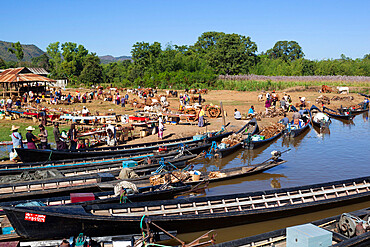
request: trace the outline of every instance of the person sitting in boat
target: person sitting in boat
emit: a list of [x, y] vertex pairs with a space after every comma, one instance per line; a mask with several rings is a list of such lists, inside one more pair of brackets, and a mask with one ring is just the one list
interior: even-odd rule
[[364, 104], [363, 105], [363, 109], [369, 108], [368, 107], [370, 102], [368, 98], [365, 98], [363, 102]]
[[116, 137], [116, 130], [115, 126], [111, 125], [108, 125], [106, 130], [107, 134], [107, 145], [110, 146], [116, 146], [117, 142]]
[[292, 116], [293, 120], [293, 124], [295, 125], [299, 125], [299, 119], [302, 117], [300, 113], [298, 112], [294, 112]]
[[236, 109], [234, 111], [234, 118], [237, 120], [241, 120], [241, 116], [242, 117], [240, 112]]
[[61, 136], [61, 134], [59, 130], [59, 124], [58, 122], [54, 122], [54, 126], [53, 133], [56, 145], [57, 150], [61, 150], [66, 149], [66, 144], [64, 140]]
[[28, 149], [37, 149], [36, 144], [34, 144], [40, 140], [40, 139], [33, 135], [32, 131], [33, 131], [36, 129], [31, 126], [30, 126], [26, 128], [27, 132], [26, 137], [27, 141], [27, 145]]
[[289, 119], [286, 114], [285, 112], [284, 114], [284, 118], [279, 121], [281, 123], [285, 125], [285, 126], [289, 123]]
[[254, 116], [255, 115], [254, 106], [252, 105], [248, 111], [248, 113], [250, 116]]

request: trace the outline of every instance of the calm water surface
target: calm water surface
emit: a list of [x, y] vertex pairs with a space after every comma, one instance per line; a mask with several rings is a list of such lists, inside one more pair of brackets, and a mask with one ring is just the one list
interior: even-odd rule
[[[329, 133], [320, 133], [317, 129], [312, 127], [300, 136], [291, 140], [281, 138], [266, 146], [255, 150], [242, 150], [223, 159], [199, 161], [195, 168], [203, 171], [208, 170], [214, 170], [249, 165], [260, 163], [271, 157], [271, 152], [275, 150], [282, 151], [292, 149], [287, 153], [283, 154], [282, 159], [289, 161], [284, 164], [269, 170], [261, 174], [240, 179], [211, 184], [205, 195], [218, 195], [239, 193], [264, 190], [275, 188], [283, 188], [320, 183], [338, 180], [368, 176], [370, 172], [370, 124], [368, 120], [368, 115], [357, 115], [352, 123], [332, 119]], [[293, 225], [301, 224], [315, 220], [339, 214], [343, 212], [349, 212], [370, 206], [370, 201], [364, 203], [322, 211], [314, 213], [259, 223], [220, 229], [216, 229], [218, 243], [282, 228]], [[180, 239], [191, 241], [205, 232], [200, 233], [180, 234]]]

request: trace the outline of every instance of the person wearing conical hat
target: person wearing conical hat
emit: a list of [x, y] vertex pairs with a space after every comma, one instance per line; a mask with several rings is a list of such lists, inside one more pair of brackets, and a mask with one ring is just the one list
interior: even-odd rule
[[30, 126], [26, 128], [27, 132], [26, 137], [27, 141], [27, 145], [28, 149], [37, 149], [36, 146], [36, 142], [40, 140], [41, 139], [37, 138], [34, 134], [33, 136], [32, 130], [33, 131], [36, 129], [31, 126]]
[[21, 127], [13, 125], [11, 129], [12, 133], [10, 136], [11, 136], [12, 141], [13, 145], [13, 149], [16, 148], [22, 148], [22, 136], [18, 131], [18, 129]]
[[11, 129], [12, 133], [10, 136], [12, 140], [13, 146], [13, 147], [9, 155], [10, 160], [16, 162], [19, 160], [19, 157], [15, 149], [16, 148], [23, 148], [22, 141], [22, 136], [18, 131], [18, 129], [21, 127], [13, 125]]

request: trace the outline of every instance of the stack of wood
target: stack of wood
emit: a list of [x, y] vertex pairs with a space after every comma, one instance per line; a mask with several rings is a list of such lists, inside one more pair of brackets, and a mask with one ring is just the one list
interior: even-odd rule
[[262, 112], [262, 117], [265, 118], [273, 118], [279, 116], [283, 116], [285, 112], [282, 108], [271, 107], [273, 108], [269, 108], [267, 114], [266, 112]]
[[221, 141], [221, 143], [224, 143], [228, 145], [228, 147], [231, 147], [241, 142], [242, 140], [242, 135], [241, 133], [237, 134], [233, 133], [233, 134], [228, 136], [228, 137], [223, 138]]
[[221, 171], [213, 171], [215, 172], [210, 172], [208, 176], [209, 179], [220, 178], [224, 177], [227, 175], [224, 173], [219, 172]]
[[279, 123], [276, 123], [264, 128], [258, 135], [265, 136], [265, 139], [268, 139], [276, 135], [282, 131], [285, 127], [284, 125]]
[[171, 183], [175, 183], [180, 181], [178, 180], [183, 180], [190, 177], [191, 179], [190, 173], [187, 171], [173, 171], [172, 174], [174, 175], [169, 174], [161, 175], [155, 175], [149, 178], [150, 183], [154, 186], [157, 185], [164, 184], [167, 182], [171, 181]]
[[318, 104], [322, 104], [329, 105], [330, 103], [330, 98], [326, 96], [322, 95], [321, 95], [316, 99], [316, 103]]
[[330, 99], [333, 101], [351, 101], [355, 98], [352, 96], [345, 96], [341, 97], [339, 96], [335, 96]]

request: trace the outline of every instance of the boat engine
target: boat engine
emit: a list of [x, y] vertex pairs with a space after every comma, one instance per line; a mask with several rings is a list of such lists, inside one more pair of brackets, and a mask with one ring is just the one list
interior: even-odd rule
[[340, 232], [346, 236], [352, 238], [350, 237], [358, 236], [366, 232], [367, 228], [368, 230], [370, 226], [370, 217], [367, 222], [357, 217], [347, 213], [343, 213], [340, 218], [338, 225]]
[[281, 157], [282, 153], [279, 151], [275, 151], [275, 150], [271, 152], [272, 158], [271, 159], [275, 160], [275, 161], [279, 159]]

